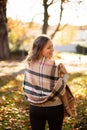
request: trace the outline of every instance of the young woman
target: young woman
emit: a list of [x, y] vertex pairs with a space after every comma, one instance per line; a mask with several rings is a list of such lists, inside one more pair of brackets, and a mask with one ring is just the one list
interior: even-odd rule
[[68, 73], [67, 72], [63, 64], [59, 64], [59, 66], [56, 65], [54, 60], [52, 60], [53, 51], [54, 51], [52, 42], [49, 37], [45, 36], [46, 35], [42, 35], [38, 37], [34, 40], [33, 46], [30, 54], [27, 58], [28, 67], [25, 72], [24, 85], [24, 91], [28, 101], [30, 102], [30, 118], [32, 129], [33, 130], [45, 130], [46, 121], [47, 123], [48, 121], [49, 130], [62, 130], [62, 126], [64, 115], [64, 108], [60, 98], [59, 99], [59, 95], [61, 95], [63, 96], [65, 92], [66, 81], [65, 77], [63, 80], [63, 74], [59, 79], [59, 73], [58, 68], [63, 71], [64, 69], [64, 73]]

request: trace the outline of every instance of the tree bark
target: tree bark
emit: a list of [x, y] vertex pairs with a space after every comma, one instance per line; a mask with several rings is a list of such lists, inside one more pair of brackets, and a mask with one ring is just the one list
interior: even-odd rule
[[9, 52], [8, 39], [8, 34], [7, 25], [6, 12], [6, 8], [7, 0], [0, 0], [0, 60], [9, 58]]
[[44, 17], [42, 30], [42, 34], [46, 34], [47, 33], [48, 25], [48, 16], [49, 18], [48, 11], [48, 5], [47, 4], [48, 0], [43, 0], [44, 12]]

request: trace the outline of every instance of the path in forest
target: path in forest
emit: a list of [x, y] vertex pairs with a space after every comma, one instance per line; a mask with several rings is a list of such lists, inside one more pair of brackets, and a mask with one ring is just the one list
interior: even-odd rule
[[[20, 73], [24, 73], [23, 72], [25, 68], [25, 65], [24, 60], [17, 60], [19, 59], [15, 60], [16, 59], [12, 60], [0, 61], [0, 78], [1, 76], [10, 75], [16, 75]], [[69, 73], [74, 72], [79, 72], [84, 71], [87, 75], [87, 60], [86, 62], [87, 58], [85, 58], [84, 62], [71, 57], [69, 58], [70, 57], [67, 58], [57, 59], [56, 62], [59, 63], [61, 62], [62, 63], [65, 65]]]

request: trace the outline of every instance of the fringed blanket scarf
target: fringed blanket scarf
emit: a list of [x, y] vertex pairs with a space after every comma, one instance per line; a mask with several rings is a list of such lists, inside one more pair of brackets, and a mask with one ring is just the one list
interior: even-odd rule
[[23, 86], [24, 92], [27, 97], [29, 102], [36, 105], [39, 104], [43, 103], [50, 100], [50, 101], [54, 101], [54, 98], [60, 94], [61, 96], [65, 91], [65, 83], [63, 79], [58, 77], [58, 67], [56, 66], [54, 61], [43, 58], [37, 62], [31, 63], [28, 69], [26, 69], [24, 79]]
[[[48, 101], [53, 102], [55, 99], [55, 97], [59, 97], [64, 105], [65, 106], [67, 106], [67, 104], [64, 98], [61, 98], [63, 94], [66, 94], [68, 102], [69, 107], [71, 110], [73, 116], [77, 115], [76, 114], [76, 113], [75, 104], [76, 106], [75, 100], [71, 91], [66, 83], [63, 78], [59, 78], [58, 71], [58, 66], [56, 66], [54, 61], [43, 58], [44, 59], [42, 59], [37, 62], [31, 63], [28, 69], [27, 68], [25, 72], [23, 86], [24, 92], [29, 102], [33, 104], [34, 105], [38, 105], [44, 103]], [[69, 115], [68, 112], [65, 111], [65, 112], [67, 116]], [[66, 107], [65, 108], [66, 110]]]

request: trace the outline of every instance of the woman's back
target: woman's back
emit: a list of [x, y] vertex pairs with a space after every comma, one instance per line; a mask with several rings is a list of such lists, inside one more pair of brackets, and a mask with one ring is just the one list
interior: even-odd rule
[[[36, 102], [39, 101], [43, 101], [43, 103], [45, 98], [46, 99], [52, 92], [56, 84], [56, 82], [59, 86], [60, 88], [61, 86], [62, 79], [59, 79], [58, 74], [58, 69], [53, 60], [49, 60], [49, 59], [42, 58], [42, 59], [30, 64], [28, 69], [26, 70], [25, 74], [24, 89], [24, 90], [27, 95], [30, 101], [30, 96], [31, 98], [32, 96], [33, 100], [36, 100], [33, 102], [31, 101], [33, 103], [36, 101]], [[61, 104], [61, 100], [57, 97], [54, 97], [54, 100], [53, 104], [52, 103], [51, 101], [51, 105], [56, 105]], [[43, 106], [47, 104], [45, 102], [43, 105]], [[48, 107], [50, 104], [48, 105], [48, 101], [47, 103]]]

